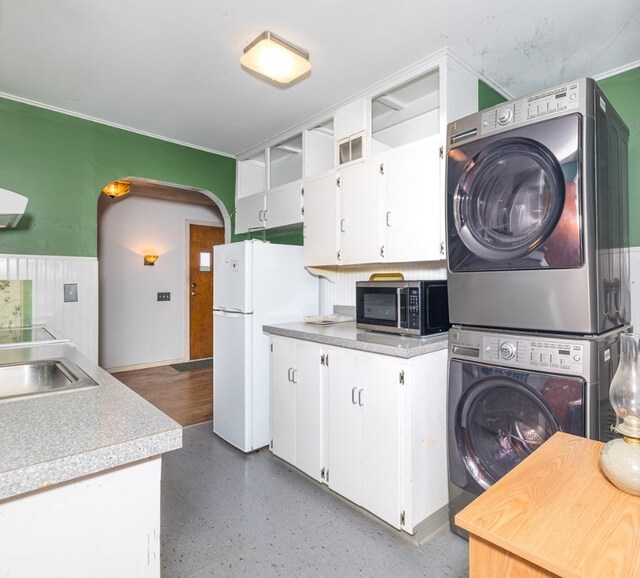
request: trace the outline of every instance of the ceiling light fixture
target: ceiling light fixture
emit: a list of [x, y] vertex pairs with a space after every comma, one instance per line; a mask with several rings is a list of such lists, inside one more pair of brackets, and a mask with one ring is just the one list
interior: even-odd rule
[[270, 79], [280, 84], [289, 84], [309, 72], [311, 68], [308, 53], [292, 45], [270, 32], [266, 31], [244, 48], [244, 53], [240, 60], [242, 66]]
[[103, 188], [102, 192], [106, 195], [112, 198], [116, 198], [128, 194], [130, 191], [130, 182], [123, 180], [117, 180], [110, 183]]

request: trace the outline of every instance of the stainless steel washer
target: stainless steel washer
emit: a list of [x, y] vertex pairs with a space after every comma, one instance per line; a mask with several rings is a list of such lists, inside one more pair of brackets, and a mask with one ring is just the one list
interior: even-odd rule
[[448, 447], [450, 525], [453, 532], [466, 536], [454, 523], [454, 515], [519, 463], [558, 430], [603, 441], [611, 439], [610, 425], [615, 424], [615, 415], [609, 403], [609, 386], [618, 364], [619, 354], [618, 335], [629, 327], [622, 327], [598, 336], [572, 336], [471, 330], [452, 326], [449, 343]]
[[629, 322], [628, 189], [627, 165], [628, 129], [592, 79], [583, 79], [511, 101], [464, 118], [449, 125], [447, 152], [447, 217], [449, 302], [451, 323], [473, 326], [594, 335]]

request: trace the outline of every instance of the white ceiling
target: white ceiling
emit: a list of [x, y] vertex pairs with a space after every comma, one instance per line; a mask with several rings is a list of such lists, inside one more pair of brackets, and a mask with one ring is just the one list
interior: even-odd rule
[[[582, 76], [594, 76], [640, 60], [640, 4], [639, 0], [538, 0], [526, 3], [514, 0], [455, 1], [399, 0], [71, 0], [0, 0], [0, 92], [206, 149], [234, 155], [310, 118], [447, 45], [515, 97]], [[307, 50], [311, 56], [311, 76], [288, 88], [277, 88], [244, 71], [238, 62], [244, 46], [266, 29]]]

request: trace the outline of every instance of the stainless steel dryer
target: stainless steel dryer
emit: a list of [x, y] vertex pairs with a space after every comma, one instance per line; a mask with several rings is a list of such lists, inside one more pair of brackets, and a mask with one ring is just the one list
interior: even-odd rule
[[628, 129], [592, 79], [583, 79], [511, 101], [458, 120], [448, 126], [447, 191], [448, 267], [450, 322], [473, 326], [585, 334], [600, 333], [629, 321], [628, 192], [627, 161]]
[[449, 500], [450, 523], [452, 531], [466, 537], [465, 533], [454, 524], [454, 517], [458, 512], [536, 449], [555, 432], [561, 431], [604, 441], [612, 439], [610, 425], [615, 424], [615, 414], [609, 402], [609, 386], [619, 361], [619, 333], [629, 330], [627, 325], [597, 336], [566, 336], [543, 334], [528, 334], [471, 330], [455, 327], [450, 330], [449, 353], [448, 434]]

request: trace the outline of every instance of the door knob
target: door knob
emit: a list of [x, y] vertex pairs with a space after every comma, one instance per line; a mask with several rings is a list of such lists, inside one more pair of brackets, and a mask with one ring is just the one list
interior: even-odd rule
[[195, 296], [200, 295], [200, 294], [194, 291], [191, 291], [191, 296]]

